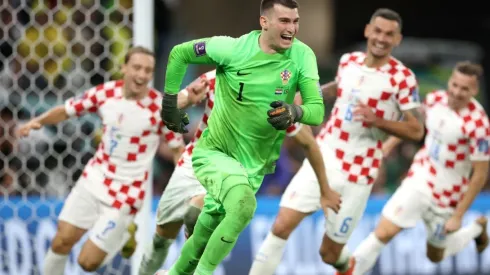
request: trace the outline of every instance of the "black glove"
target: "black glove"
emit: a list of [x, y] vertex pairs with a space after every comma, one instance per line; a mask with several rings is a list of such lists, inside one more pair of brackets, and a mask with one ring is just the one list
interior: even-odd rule
[[189, 131], [184, 127], [189, 124], [189, 119], [187, 113], [177, 108], [177, 98], [178, 98], [177, 94], [173, 94], [163, 93], [162, 108], [161, 114], [162, 120], [168, 128], [172, 131], [180, 133], [186, 133]]
[[285, 130], [294, 123], [300, 120], [303, 114], [301, 107], [294, 104], [288, 104], [283, 101], [273, 101], [270, 105], [273, 109], [269, 110], [267, 113], [269, 117], [267, 120], [275, 129], [280, 130]]

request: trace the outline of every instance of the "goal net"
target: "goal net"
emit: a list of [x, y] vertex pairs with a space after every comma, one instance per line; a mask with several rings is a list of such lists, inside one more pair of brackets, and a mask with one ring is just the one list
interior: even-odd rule
[[[64, 200], [81, 173], [82, 169], [94, 152], [98, 139], [100, 123], [96, 116], [86, 116], [32, 132], [28, 138], [17, 139], [14, 135], [15, 128], [52, 107], [63, 103], [67, 98], [78, 95], [88, 88], [119, 77], [118, 72], [125, 53], [132, 42], [132, 0], [5, 0], [0, 2], [0, 109], [0, 157], [0, 201], [0, 274], [42, 274], [42, 266], [45, 253], [56, 230], [56, 220]], [[105, 268], [98, 270], [96, 274], [130, 274], [130, 262], [118, 256]], [[77, 257], [86, 236], [73, 249], [65, 274], [84, 274], [77, 262]]]

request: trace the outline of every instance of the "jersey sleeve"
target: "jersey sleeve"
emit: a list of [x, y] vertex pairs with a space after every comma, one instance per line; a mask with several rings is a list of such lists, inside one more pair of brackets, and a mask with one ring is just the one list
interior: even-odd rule
[[294, 137], [301, 129], [302, 128], [302, 124], [300, 123], [294, 123], [294, 124], [287, 128], [286, 131], [286, 136], [290, 137]]
[[167, 126], [163, 126], [162, 128], [162, 132], [165, 139], [167, 143], [170, 148], [176, 148], [185, 146], [183, 135], [179, 133], [174, 132], [168, 129]]
[[392, 84], [396, 85], [398, 89], [397, 96], [397, 100], [400, 110], [404, 111], [415, 108], [420, 107], [420, 100], [418, 84], [416, 80], [415, 74], [407, 68], [403, 68], [394, 74], [391, 80]]
[[80, 116], [86, 113], [97, 113], [98, 109], [107, 98], [114, 96], [114, 92], [113, 87], [110, 89], [106, 86], [111, 84], [102, 84], [88, 90], [83, 93], [81, 97], [74, 97], [69, 99], [65, 101], [65, 107], [66, 113], [70, 116]]
[[324, 105], [319, 80], [318, 70], [316, 57], [312, 50], [308, 48], [308, 51], [305, 52], [304, 58], [299, 72], [298, 87], [300, 91], [303, 103], [302, 107], [303, 111], [303, 115], [300, 122], [309, 125], [318, 125], [322, 123], [324, 116]]
[[213, 37], [194, 40], [177, 45], [171, 51], [168, 60], [165, 82], [165, 91], [171, 94], [175, 94], [179, 91], [188, 66], [190, 64], [210, 64], [223, 66], [229, 63], [233, 55], [233, 48], [235, 44], [235, 39], [230, 37], [222, 36], [217, 36]]
[[470, 161], [490, 161], [490, 151], [489, 147], [490, 141], [490, 126], [489, 121], [487, 116], [485, 115], [467, 122], [465, 126], [466, 129], [470, 130], [469, 135], [470, 157]]

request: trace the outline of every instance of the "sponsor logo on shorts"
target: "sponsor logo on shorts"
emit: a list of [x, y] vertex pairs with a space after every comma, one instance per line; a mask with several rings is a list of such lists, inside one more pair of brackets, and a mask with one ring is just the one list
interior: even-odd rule
[[206, 49], [205, 42], [203, 41], [199, 42], [196, 42], [193, 47], [194, 49], [194, 51], [197, 57], [202, 56], [206, 54]]

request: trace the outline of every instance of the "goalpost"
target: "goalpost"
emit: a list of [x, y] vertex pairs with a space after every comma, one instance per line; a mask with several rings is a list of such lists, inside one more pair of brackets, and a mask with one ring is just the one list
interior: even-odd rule
[[[50, 108], [63, 103], [69, 97], [78, 96], [86, 89], [101, 83], [120, 77], [119, 69], [128, 48], [132, 45], [139, 45], [154, 49], [154, 0], [87, 0], [55, 1], [34, 0], [30, 1], [0, 1], [0, 103], [0, 275], [12, 274], [41, 275], [45, 252], [56, 231], [56, 219], [69, 191], [80, 175], [84, 165], [94, 152], [100, 121], [96, 116], [89, 115], [35, 131], [28, 138], [16, 139], [14, 135], [15, 128]], [[152, 183], [150, 178], [145, 203], [136, 220], [139, 226], [137, 235], [138, 249], [129, 261], [118, 257], [106, 267], [98, 271], [97, 274], [136, 274], [142, 250], [155, 226], [151, 224]], [[86, 236], [73, 249], [66, 270], [66, 274], [85, 274], [78, 265], [76, 260]]]

